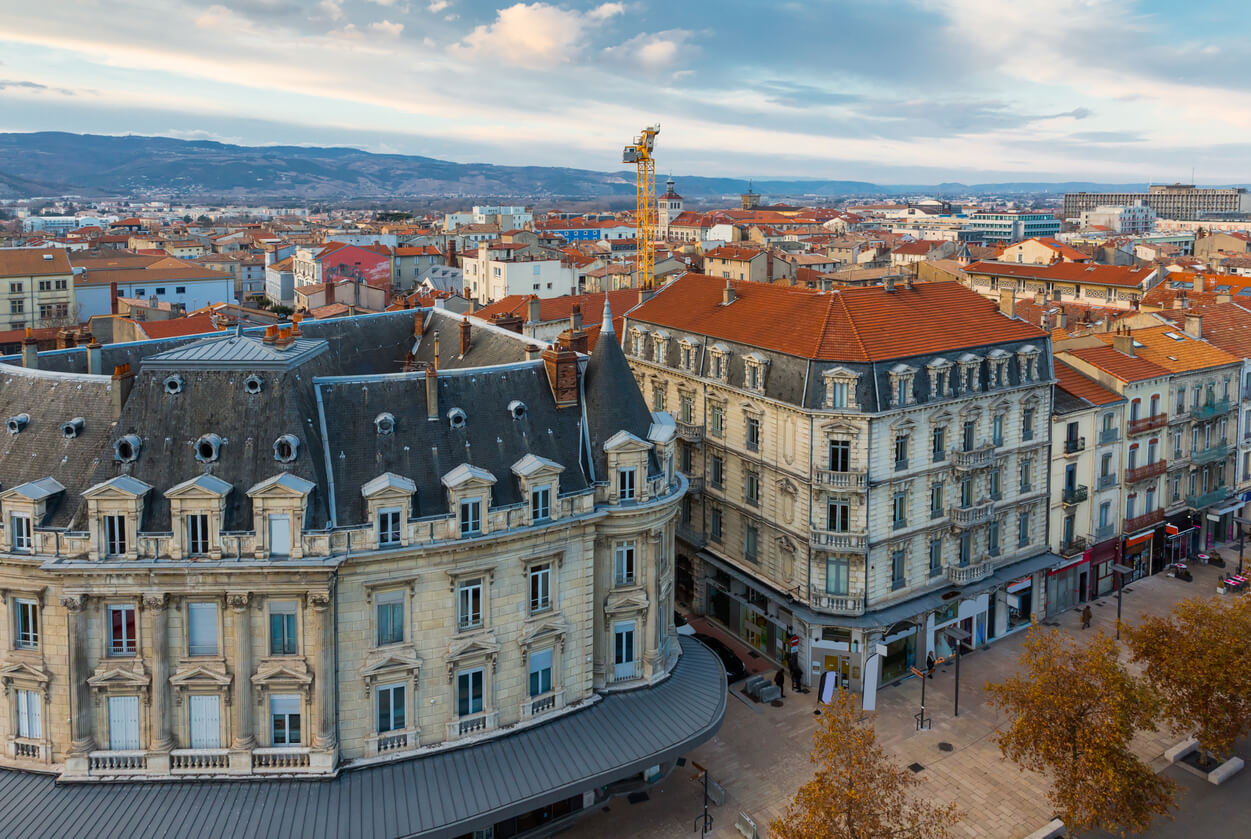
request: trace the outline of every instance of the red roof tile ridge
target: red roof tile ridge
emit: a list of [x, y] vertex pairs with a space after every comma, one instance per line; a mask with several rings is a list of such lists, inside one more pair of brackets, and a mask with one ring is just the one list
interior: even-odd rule
[[[863, 341], [855, 324], [855, 320], [852, 316], [846, 304], [845, 297], [840, 293], [836, 293], [838, 303], [841, 307], [847, 319], [850, 330], [863, 357], [867, 359], [870, 357], [867, 349]], [[832, 306], [827, 309], [826, 325], [822, 330], [820, 338], [823, 342], [833, 308]]]

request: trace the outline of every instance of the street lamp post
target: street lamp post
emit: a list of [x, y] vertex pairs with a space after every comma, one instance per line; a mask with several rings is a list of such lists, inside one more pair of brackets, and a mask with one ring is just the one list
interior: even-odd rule
[[955, 664], [954, 707], [954, 716], [959, 717], [959, 699], [960, 669], [961, 649], [963, 644], [972, 638], [970, 633], [958, 627], [954, 626], [946, 631], [947, 637], [955, 642], [956, 651]]
[[1123, 564], [1117, 563], [1112, 563], [1111, 568], [1117, 575], [1117, 616], [1116, 639], [1119, 640], [1120, 636], [1122, 608], [1122, 595], [1124, 583], [1124, 575], [1128, 573], [1132, 573], [1133, 569]]

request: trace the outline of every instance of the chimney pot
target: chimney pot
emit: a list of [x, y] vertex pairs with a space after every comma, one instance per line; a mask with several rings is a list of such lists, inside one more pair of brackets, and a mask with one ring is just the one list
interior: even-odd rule
[[572, 307], [570, 319], [570, 329], [574, 331], [580, 330], [582, 327], [582, 312], [580, 303], [574, 303]]
[[538, 323], [541, 319], [541, 302], [538, 297], [533, 295], [528, 299], [527, 312], [527, 323]]
[[437, 421], [439, 417], [439, 413], [437, 389], [437, 370], [434, 364], [428, 364], [425, 373], [425, 379], [427, 410], [427, 421]]
[[36, 340], [33, 335], [33, 331], [31, 327], [26, 327], [25, 332], [25, 336], [22, 346], [22, 366], [31, 369], [38, 369], [38, 345]]
[[461, 319], [459, 328], [460, 336], [460, 355], [465, 357], [471, 346], [472, 328], [468, 318]]
[[1185, 316], [1185, 325], [1184, 330], [1187, 335], [1196, 338], [1203, 338], [1202, 320], [1203, 321], [1202, 315], [1195, 313], [1187, 313]]
[[1127, 330], [1121, 329], [1113, 336], [1113, 348], [1117, 351], [1129, 357], [1135, 357], [1135, 350], [1132, 335]]
[[263, 340], [263, 344], [274, 344], [278, 337], [278, 325], [268, 325], [266, 328]]
[[736, 300], [736, 293], [730, 281], [727, 279], [723, 292], [723, 305], [729, 305]]

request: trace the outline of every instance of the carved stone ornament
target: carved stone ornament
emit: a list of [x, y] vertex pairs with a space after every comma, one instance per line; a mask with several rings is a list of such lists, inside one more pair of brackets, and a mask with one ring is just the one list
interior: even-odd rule
[[142, 598], [142, 603], [144, 608], [156, 611], [164, 610], [167, 605], [167, 595], [164, 593], [145, 593]]
[[84, 594], [76, 594], [72, 595], [62, 595], [60, 602], [63, 608], [68, 611], [76, 613], [80, 612], [85, 608], [87, 596]]
[[247, 592], [231, 592], [226, 594], [226, 600], [229, 607], [234, 610], [239, 611], [246, 610], [249, 604], [250, 594]]
[[318, 591], [308, 593], [307, 597], [309, 605], [318, 610], [323, 610], [329, 607], [331, 600], [331, 596], [329, 591]]

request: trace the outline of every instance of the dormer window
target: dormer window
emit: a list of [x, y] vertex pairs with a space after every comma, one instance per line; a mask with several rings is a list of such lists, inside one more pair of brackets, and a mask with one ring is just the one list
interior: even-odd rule
[[959, 388], [962, 393], [974, 393], [980, 391], [980, 372], [981, 358], [971, 353], [966, 353], [959, 358]]
[[765, 375], [769, 360], [758, 353], [753, 352], [747, 355], [744, 360], [745, 364], [745, 388], [759, 392], [764, 391]]
[[729, 361], [729, 349], [723, 344], [718, 343], [710, 347], [710, 375], [714, 378], [718, 379], [724, 382], [728, 379]]
[[637, 470], [632, 467], [628, 468], [623, 468], [618, 470], [618, 495], [620, 500], [633, 500], [636, 496], [636, 478]]
[[401, 524], [402, 510], [397, 507], [380, 509], [377, 517], [378, 527], [378, 544], [384, 548], [401, 544], [402, 522]]
[[637, 357], [642, 358], [645, 356], [645, 347], [647, 330], [640, 327], [635, 327], [632, 331], [632, 354]]
[[1001, 349], [996, 349], [989, 352], [990, 376], [990, 387], [995, 388], [1005, 387], [1009, 384], [1008, 377], [1008, 368], [1009, 354]]
[[209, 516], [205, 514], [193, 514], [186, 517], [187, 541], [187, 552], [191, 555], [204, 555], [208, 553], [210, 541], [209, 530]]
[[840, 410], [857, 408], [856, 387], [859, 378], [858, 374], [845, 368], [839, 367], [826, 371], [823, 375], [825, 382], [824, 405], [826, 409]]
[[1027, 382], [1037, 381], [1039, 376], [1038, 369], [1039, 349], [1032, 345], [1026, 345], [1017, 352], [1018, 364], [1022, 381]]
[[116, 557], [125, 556], [127, 548], [127, 538], [126, 517], [122, 515], [105, 515], [103, 520], [105, 539], [105, 552], [107, 556]]
[[680, 354], [681, 368], [689, 372], [696, 372], [698, 343], [688, 339], [683, 339], [680, 344]]
[[12, 513], [9, 519], [12, 535], [12, 550], [16, 552], [31, 552], [33, 544], [32, 528], [30, 516], [26, 514]]
[[460, 502], [460, 529], [461, 535], [473, 535], [481, 533], [481, 500], [477, 498], [465, 499]]
[[653, 341], [653, 361], [657, 364], [663, 364], [666, 362], [668, 339], [668, 333], [661, 331], [657, 331], [654, 336]]
[[913, 388], [915, 369], [903, 364], [897, 364], [890, 372], [892, 403], [896, 408], [913, 404], [915, 400]]
[[543, 521], [550, 518], [551, 504], [551, 487], [545, 486], [531, 490], [531, 512], [533, 521]]

